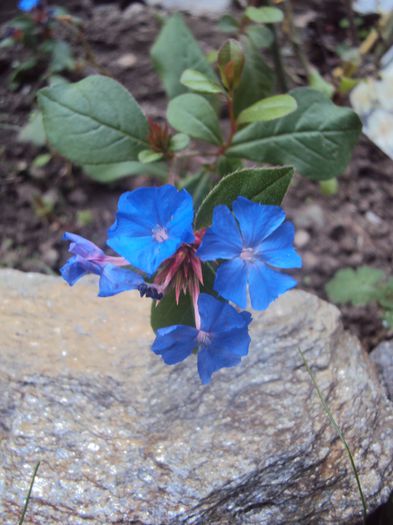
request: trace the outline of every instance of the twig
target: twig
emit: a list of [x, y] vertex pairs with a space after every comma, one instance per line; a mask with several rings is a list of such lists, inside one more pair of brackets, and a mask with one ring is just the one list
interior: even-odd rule
[[29, 488], [25, 502], [25, 503], [21, 517], [19, 523], [19, 525], [23, 525], [25, 517], [29, 503], [31, 496], [32, 489], [34, 484], [37, 473], [40, 465], [40, 461], [38, 461], [34, 469], [33, 474]]
[[281, 53], [280, 45], [278, 39], [278, 35], [277, 30], [273, 23], [271, 26], [271, 31], [273, 35], [273, 42], [271, 46], [272, 54], [277, 76], [277, 84], [278, 91], [283, 92], [288, 92], [288, 86]]
[[302, 358], [307, 371], [311, 379], [316, 390], [321, 403], [324, 410], [331, 424], [336, 431], [346, 450], [356, 481], [362, 505], [363, 516], [364, 524], [366, 524], [367, 514], [367, 506], [365, 498], [362, 489], [360, 479], [358, 473], [351, 451], [342, 431], [335, 419], [323, 395], [309, 366], [305, 356], [299, 347], [298, 350]]
[[352, 0], [345, 0], [346, 7], [349, 24], [350, 34], [351, 38], [351, 42], [354, 47], [357, 47], [359, 42], [358, 40], [358, 36], [355, 22], [354, 17], [353, 7], [352, 4]]
[[303, 48], [303, 45], [295, 26], [293, 12], [293, 8], [291, 0], [285, 0], [285, 9], [286, 19], [288, 26], [288, 35], [295, 54], [296, 55], [304, 70], [308, 78], [312, 71], [312, 67], [309, 61]]

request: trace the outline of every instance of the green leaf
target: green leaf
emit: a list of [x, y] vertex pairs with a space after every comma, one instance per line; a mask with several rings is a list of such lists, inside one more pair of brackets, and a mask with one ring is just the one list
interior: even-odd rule
[[43, 113], [45, 129], [50, 143], [60, 153], [74, 162], [81, 164], [107, 164], [135, 160], [141, 150], [148, 148], [147, 140], [148, 130], [147, 120], [132, 95], [120, 84], [114, 80], [104, 76], [88, 76], [78, 83], [66, 85], [59, 85], [43, 89], [38, 92], [38, 101]]
[[72, 51], [70, 45], [66, 42], [62, 40], [55, 40], [53, 45], [51, 63], [50, 61], [49, 68], [50, 72], [57, 73], [65, 70], [69, 70], [71, 71], [75, 69], [75, 62], [72, 55]]
[[235, 112], [236, 116], [244, 109], [261, 99], [270, 96], [273, 92], [274, 78], [272, 70], [264, 61], [260, 51], [250, 40], [246, 39], [243, 44], [245, 56], [245, 62], [240, 83], [235, 91], [234, 104]]
[[158, 161], [158, 160], [162, 159], [163, 155], [162, 153], [147, 149], [148, 150], [142, 150], [138, 155], [138, 160], [143, 164], [147, 164]]
[[243, 196], [255, 202], [279, 205], [284, 197], [293, 174], [293, 168], [288, 166], [276, 168], [246, 168], [235, 172], [225, 177], [215, 186], [202, 203], [196, 215], [196, 229], [210, 225], [214, 207], [220, 204], [231, 206], [233, 201], [239, 196]]
[[45, 154], [41, 154], [34, 158], [33, 162], [32, 163], [34, 167], [38, 168], [42, 168], [48, 164], [52, 158], [50, 153], [43, 153]]
[[218, 161], [217, 168], [218, 173], [220, 177], [221, 178], [242, 168], [244, 166], [243, 165], [240, 159], [234, 158], [229, 158], [225, 156], [221, 156]]
[[173, 290], [167, 294], [158, 302], [154, 301], [151, 308], [151, 326], [154, 332], [156, 332], [158, 328], [179, 324], [191, 326], [195, 326], [194, 317], [194, 312], [191, 297], [182, 293], [180, 296], [178, 305], [176, 304], [175, 293]]
[[167, 20], [151, 50], [151, 56], [155, 67], [163, 83], [166, 92], [169, 98], [172, 98], [183, 93], [187, 92], [187, 88], [180, 83], [180, 78], [184, 70], [189, 69], [193, 69], [205, 74], [211, 81], [217, 81], [215, 74], [205, 55], [185, 23], [181, 15], [177, 13]]
[[272, 31], [268, 27], [259, 25], [249, 25], [246, 30], [246, 34], [252, 42], [258, 49], [262, 49], [270, 47], [273, 42], [274, 37]]
[[390, 309], [384, 311], [383, 319], [389, 328], [393, 328], [393, 310], [388, 310]]
[[315, 89], [315, 90], [319, 91], [329, 98], [333, 98], [332, 97], [335, 91], [335, 87], [330, 83], [325, 80], [316, 68], [312, 68], [308, 77], [308, 82], [311, 88]]
[[327, 283], [325, 287], [327, 293], [330, 300], [339, 304], [351, 302], [354, 305], [364, 305], [378, 298], [379, 294], [378, 286], [384, 278], [384, 272], [374, 268], [366, 266], [362, 266], [355, 270], [348, 268], [337, 271], [332, 280]]
[[9, 84], [9, 88], [13, 91], [16, 90], [27, 74], [30, 74], [38, 65], [38, 57], [31, 57], [21, 62], [17, 61], [13, 63], [13, 68], [8, 80]]
[[200, 72], [192, 69], [186, 69], [181, 76], [180, 81], [183, 85], [194, 91], [207, 94], [224, 93], [223, 88], [217, 83], [210, 80], [207, 76]]
[[246, 17], [256, 23], [266, 24], [273, 23], [277, 23], [282, 22], [284, 18], [283, 13], [280, 9], [273, 7], [261, 7], [257, 8], [251, 6], [246, 8], [245, 13]]
[[378, 300], [379, 304], [383, 307], [390, 310], [393, 310], [393, 278], [390, 278], [386, 283], [384, 282], [379, 289], [379, 293]]
[[239, 30], [240, 26], [239, 22], [232, 16], [230, 15], [223, 15], [218, 22], [217, 26], [220, 31], [228, 33], [235, 33]]
[[23, 142], [30, 142], [37, 146], [42, 146], [46, 144], [46, 135], [43, 123], [42, 113], [38, 110], [34, 110], [30, 113], [28, 122], [21, 130], [18, 136], [18, 141]]
[[291, 95], [276, 95], [260, 100], [242, 111], [239, 115], [237, 120], [238, 124], [242, 124], [263, 121], [268, 121], [280, 118], [291, 113], [297, 109], [297, 102]]
[[236, 133], [232, 145], [225, 154], [258, 162], [294, 165], [301, 174], [313, 180], [329, 179], [337, 176], [343, 171], [350, 159], [352, 150], [358, 139], [361, 129], [361, 123], [358, 116], [351, 109], [337, 106], [319, 92], [306, 88], [297, 88], [290, 93], [297, 100], [298, 110], [276, 121], [252, 124]]
[[190, 143], [190, 139], [188, 135], [181, 133], [177, 133], [171, 137], [170, 144], [170, 150], [175, 152], [180, 151], [188, 147], [189, 143]]
[[199, 207], [201, 203], [206, 196], [210, 190], [212, 186], [211, 173], [204, 171], [198, 172], [200, 173], [190, 175], [183, 179], [179, 185], [180, 190], [184, 188], [192, 195], [195, 209]]
[[102, 183], [109, 183], [128, 176], [139, 175], [148, 175], [156, 178], [165, 180], [167, 177], [167, 167], [165, 163], [156, 163], [147, 165], [134, 161], [127, 161], [129, 162], [95, 165], [84, 165], [83, 169], [87, 176], [96, 181]]
[[16, 41], [12, 38], [7, 37], [7, 38], [2, 39], [0, 42], [0, 48], [3, 48], [12, 47], [16, 45]]
[[[154, 332], [159, 328], [180, 324], [195, 326], [194, 315], [194, 311], [191, 298], [188, 294], [181, 293], [179, 300], [179, 304], [176, 303], [174, 290], [167, 294], [158, 302], [154, 301], [151, 310], [151, 325]], [[201, 288], [201, 292], [216, 296], [213, 288], [215, 273], [209, 264], [204, 264], [202, 268], [203, 272], [204, 284]]]
[[339, 187], [338, 180], [335, 176], [335, 178], [322, 180], [319, 183], [321, 194], [327, 196], [332, 196], [337, 194]]
[[167, 118], [169, 123], [177, 130], [197, 139], [204, 140], [210, 143], [218, 145], [222, 143], [222, 137], [218, 118], [213, 108], [202, 96], [194, 94], [185, 94], [177, 97], [170, 101], [167, 110]]

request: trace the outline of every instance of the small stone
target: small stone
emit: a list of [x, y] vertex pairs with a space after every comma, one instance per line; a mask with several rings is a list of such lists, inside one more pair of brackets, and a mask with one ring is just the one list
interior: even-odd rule
[[310, 229], [317, 230], [325, 225], [325, 215], [323, 210], [321, 206], [317, 204], [310, 204], [302, 207], [296, 212], [295, 216], [294, 221], [297, 227], [308, 230]]
[[306, 252], [302, 257], [303, 263], [303, 267], [307, 269], [311, 269], [315, 268], [320, 264], [319, 262], [319, 258], [314, 254], [310, 252]]
[[115, 61], [115, 65], [123, 69], [129, 69], [133, 67], [136, 64], [137, 60], [137, 56], [132, 53], [126, 53], [120, 57]]
[[382, 221], [382, 219], [377, 215], [373, 212], [369, 210], [369, 211], [366, 212], [365, 216], [368, 221], [369, 222], [374, 225], [380, 225]]
[[294, 243], [298, 248], [302, 248], [306, 246], [309, 242], [310, 240], [310, 236], [308, 232], [304, 230], [298, 230], [295, 235]]
[[166, 9], [173, 10], [180, 10], [188, 12], [197, 16], [204, 15], [218, 15], [226, 13], [230, 7], [231, 0], [198, 0], [198, 3], [193, 0], [147, 0], [147, 5], [160, 6]]
[[122, 19], [125, 20], [132, 19], [137, 15], [138, 15], [145, 10], [145, 8], [143, 4], [137, 3], [133, 3], [127, 7], [123, 12], [122, 15]]

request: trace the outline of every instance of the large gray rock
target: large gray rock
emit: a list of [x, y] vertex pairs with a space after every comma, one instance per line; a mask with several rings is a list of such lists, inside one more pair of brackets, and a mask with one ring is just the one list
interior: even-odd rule
[[231, 525], [235, 524], [355, 524], [361, 515], [360, 500], [346, 454], [325, 415], [297, 350], [301, 347], [352, 448], [370, 510], [387, 499], [393, 477], [393, 409], [358, 341], [342, 330], [337, 309], [311, 295], [298, 291], [286, 294], [265, 313], [254, 313], [250, 354], [239, 367], [218, 372], [209, 386], [202, 386], [197, 377], [195, 360], [191, 358], [177, 367], [167, 367], [150, 350], [149, 303], [131, 294], [98, 300], [90, 283], [79, 283], [73, 290], [57, 278], [6, 270], [0, 271], [0, 407], [2, 524], [16, 524], [36, 460], [41, 461], [26, 522], [42, 525], [67, 524]]
[[389, 340], [381, 343], [371, 352], [370, 357], [375, 364], [380, 377], [382, 383], [386, 388], [388, 395], [389, 399], [393, 401], [393, 341]]

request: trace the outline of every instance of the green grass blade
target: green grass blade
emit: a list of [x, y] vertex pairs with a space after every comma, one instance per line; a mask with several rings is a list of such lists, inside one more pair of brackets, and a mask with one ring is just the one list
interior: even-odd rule
[[339, 437], [343, 444], [349, 458], [350, 463], [355, 477], [361, 501], [363, 514], [363, 520], [366, 525], [367, 513], [367, 505], [363, 491], [358, 473], [351, 451], [342, 431], [335, 419], [323, 395], [309, 366], [305, 356], [303, 352], [299, 349], [299, 353], [300, 353], [307, 371], [311, 379], [316, 390], [321, 403], [324, 410], [331, 424], [337, 433]]
[[36, 465], [34, 469], [33, 474], [30, 485], [25, 502], [25, 503], [21, 517], [19, 521], [19, 525], [23, 525], [25, 517], [29, 503], [31, 495], [32, 490], [38, 470], [40, 465], [40, 460]]

